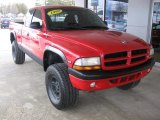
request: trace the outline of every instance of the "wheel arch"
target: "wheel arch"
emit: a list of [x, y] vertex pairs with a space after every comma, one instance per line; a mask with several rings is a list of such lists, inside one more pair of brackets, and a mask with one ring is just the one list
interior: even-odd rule
[[60, 50], [51, 46], [47, 46], [45, 49], [43, 59], [43, 63], [44, 71], [46, 71], [48, 67], [52, 64], [59, 63], [66, 63], [67, 65], [67, 60], [63, 52]]

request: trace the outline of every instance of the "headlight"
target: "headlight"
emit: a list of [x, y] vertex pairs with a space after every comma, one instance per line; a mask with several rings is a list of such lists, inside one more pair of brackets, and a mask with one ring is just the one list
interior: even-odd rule
[[150, 56], [153, 56], [154, 54], [154, 49], [155, 48], [151, 47], [150, 52]]
[[100, 58], [98, 57], [94, 57], [90, 58], [83, 58], [76, 60], [75, 64], [73, 65], [82, 66], [93, 66], [100, 65]]
[[92, 57], [90, 58], [81, 58], [75, 61], [73, 68], [77, 70], [97, 70], [101, 69], [101, 66], [100, 57]]

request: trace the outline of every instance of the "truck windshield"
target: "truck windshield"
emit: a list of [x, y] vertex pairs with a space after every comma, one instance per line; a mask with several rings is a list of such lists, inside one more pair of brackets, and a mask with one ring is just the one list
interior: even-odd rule
[[92, 11], [87, 9], [81, 8], [59, 8], [57, 9], [49, 8], [45, 10], [46, 17], [47, 27], [49, 30], [64, 30], [68, 29], [72, 30], [72, 29], [76, 30], [83, 29], [83, 30], [88, 29], [108, 29], [105, 23], [99, 18], [97, 14], [96, 14]]

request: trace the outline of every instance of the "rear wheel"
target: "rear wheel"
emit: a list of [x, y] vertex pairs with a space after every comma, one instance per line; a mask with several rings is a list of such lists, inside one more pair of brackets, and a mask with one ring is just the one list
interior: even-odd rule
[[79, 91], [75, 88], [74, 88], [70, 82], [68, 72], [67, 65], [62, 63], [58, 64], [56, 64], [49, 66], [49, 68], [47, 70], [45, 79], [46, 83], [46, 87], [49, 98], [52, 104], [58, 109], [64, 109], [69, 107], [75, 105], [78, 99], [78, 95]]
[[133, 82], [126, 85], [121, 86], [117, 87], [122, 90], [128, 90], [133, 88], [139, 85], [140, 81], [140, 80]]
[[19, 49], [17, 42], [14, 40], [12, 43], [12, 53], [13, 61], [17, 64], [23, 64], [25, 60], [25, 53]]

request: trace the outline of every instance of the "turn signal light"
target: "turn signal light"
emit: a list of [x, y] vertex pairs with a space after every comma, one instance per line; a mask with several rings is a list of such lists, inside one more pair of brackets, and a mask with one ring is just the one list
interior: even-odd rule
[[74, 65], [73, 68], [76, 70], [82, 71], [85, 70], [89, 70], [87, 71], [94, 70], [100, 70], [101, 68], [101, 66], [78, 66]]

